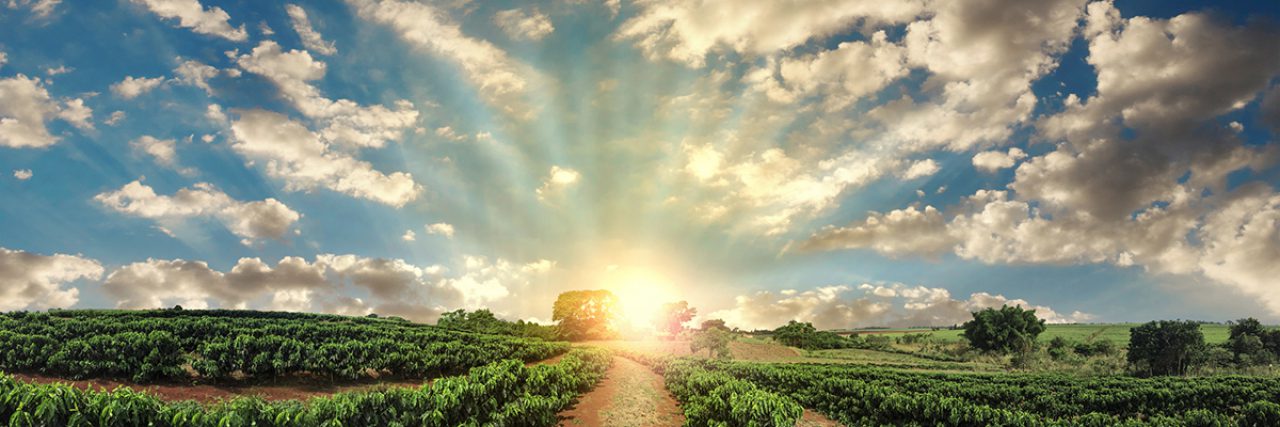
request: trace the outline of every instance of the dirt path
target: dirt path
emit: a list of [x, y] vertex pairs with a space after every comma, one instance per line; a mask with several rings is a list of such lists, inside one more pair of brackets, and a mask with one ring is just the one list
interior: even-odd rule
[[561, 426], [677, 427], [685, 423], [683, 413], [674, 399], [666, 390], [661, 377], [637, 362], [621, 357], [614, 357], [613, 365], [609, 368], [603, 381], [594, 389], [581, 397], [574, 407], [560, 414]]

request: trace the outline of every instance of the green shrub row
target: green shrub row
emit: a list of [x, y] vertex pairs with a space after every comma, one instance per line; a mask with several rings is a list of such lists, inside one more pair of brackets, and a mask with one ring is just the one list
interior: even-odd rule
[[9, 426], [203, 426], [218, 427], [263, 426], [552, 426], [558, 421], [556, 414], [568, 406], [574, 397], [590, 389], [601, 380], [612, 359], [605, 350], [575, 349], [554, 365], [527, 366], [517, 360], [506, 360], [471, 369], [467, 375], [444, 378], [418, 388], [393, 388], [384, 390], [343, 393], [301, 401], [267, 402], [257, 398], [238, 398], [221, 404], [202, 406], [193, 402], [168, 403], [148, 394], [121, 388], [108, 392], [85, 391], [63, 384], [41, 385], [20, 382], [6, 375], [0, 375], [0, 421]]
[[1056, 375], [980, 374], [949, 374], [902, 371], [876, 368], [821, 365], [776, 365], [708, 362], [706, 369], [751, 382], [759, 387], [788, 396], [847, 425], [1049, 426], [1064, 425], [1100, 426], [1121, 425], [1200, 425], [1247, 426], [1280, 425], [1280, 379], [1243, 377], [1167, 378], [1141, 379], [1129, 377], [1082, 378]]
[[0, 313], [0, 370], [39, 373], [77, 379], [96, 377], [128, 378], [137, 381], [187, 378], [186, 364], [207, 378], [272, 378], [305, 372], [326, 377], [355, 378], [373, 374], [412, 378], [458, 373], [499, 359], [540, 360], [567, 351], [568, 344], [529, 338], [495, 336], [448, 330], [400, 321], [336, 316], [232, 311], [159, 310], [138, 312], [77, 310], [46, 313]]

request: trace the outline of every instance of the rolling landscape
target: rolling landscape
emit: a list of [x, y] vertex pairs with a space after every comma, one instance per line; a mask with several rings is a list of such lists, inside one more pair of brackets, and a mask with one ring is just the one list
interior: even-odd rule
[[1280, 3], [1268, 1], [1054, 0], [388, 0], [11, 0], [0, 3], [0, 424], [11, 427], [614, 426], [623, 427], [1040, 426], [1280, 427]]

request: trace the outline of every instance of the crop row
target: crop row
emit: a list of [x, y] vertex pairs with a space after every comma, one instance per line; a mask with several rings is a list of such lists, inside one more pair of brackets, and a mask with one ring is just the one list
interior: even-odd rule
[[848, 425], [1050, 426], [1063, 425], [1103, 426], [1120, 425], [1170, 425], [1269, 426], [1280, 425], [1280, 380], [1264, 378], [1227, 377], [1138, 379], [1129, 377], [1084, 378], [1053, 375], [923, 373], [875, 368], [820, 365], [775, 365], [707, 362], [705, 368], [786, 396]]
[[248, 426], [474, 426], [485, 425], [508, 426], [552, 426], [558, 421], [556, 414], [569, 405], [573, 398], [597, 384], [612, 360], [604, 350], [574, 349], [554, 365], [527, 366], [515, 360], [506, 360], [471, 369], [467, 375], [443, 378], [418, 388], [393, 388], [384, 390], [343, 393], [301, 401], [266, 402], [260, 399], [243, 397], [212, 406], [202, 406], [193, 402], [167, 403], [147, 394], [121, 388], [109, 392], [85, 391], [63, 384], [41, 385], [20, 382], [0, 374], [0, 421], [10, 426], [212, 426], [225, 427]]
[[252, 317], [231, 310], [232, 316], [192, 315], [154, 317], [128, 312], [111, 315], [77, 311], [77, 315], [34, 313], [13, 313], [0, 316], [0, 370], [41, 373], [77, 379], [95, 377], [131, 378], [137, 381], [188, 377], [187, 364], [205, 378], [271, 378], [303, 373], [334, 378], [354, 378], [377, 375], [414, 378], [456, 373], [500, 359], [541, 360], [568, 350], [566, 343], [452, 331], [394, 321], [330, 316]]
[[618, 350], [618, 354], [645, 365], [662, 375], [666, 387], [681, 404], [688, 426], [706, 426], [719, 427], [740, 426], [763, 427], [795, 427], [804, 409], [793, 399], [770, 391], [722, 372], [706, 369], [706, 362], [695, 359], [664, 356], [656, 357], [649, 354]]

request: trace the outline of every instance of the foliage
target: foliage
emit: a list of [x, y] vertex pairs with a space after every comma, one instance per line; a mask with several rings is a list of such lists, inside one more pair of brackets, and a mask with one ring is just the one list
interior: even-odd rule
[[689, 307], [687, 301], [681, 301], [677, 302], [667, 303], [662, 306], [660, 313], [653, 320], [654, 323], [658, 330], [665, 333], [668, 337], [673, 338], [681, 333], [685, 328], [684, 324], [690, 321], [696, 314], [696, 309]]
[[1017, 306], [1005, 306], [998, 309], [988, 308], [981, 311], [972, 313], [974, 319], [963, 324], [963, 337], [967, 339], [973, 347], [983, 351], [1008, 352], [1017, 351], [1024, 352], [1030, 349], [1037, 336], [1045, 330], [1045, 322], [1035, 316], [1035, 310], [1025, 310]]
[[497, 318], [489, 309], [481, 309], [469, 312], [463, 309], [444, 313], [437, 322], [437, 326], [449, 329], [487, 334], [539, 338], [550, 341], [557, 339], [556, 328], [522, 320], [513, 322]]
[[1275, 425], [1280, 413], [1280, 378], [1227, 376], [1195, 378], [1161, 377], [1144, 379], [1120, 376], [1085, 378], [1055, 374], [970, 374], [938, 373], [847, 365], [763, 364], [708, 361], [698, 365], [705, 370], [752, 383], [757, 387], [791, 398], [846, 425], [1049, 426], [1072, 425], [1092, 426]]
[[616, 323], [619, 315], [616, 296], [607, 290], [579, 290], [561, 293], [553, 305], [553, 321], [558, 322], [560, 336], [570, 340], [608, 339], [615, 336], [617, 332]]
[[804, 409], [792, 399], [762, 389], [753, 384], [719, 372], [707, 371], [699, 362], [688, 360], [679, 360], [667, 364], [663, 370], [666, 386], [681, 403], [689, 426], [748, 426], [755, 427], [778, 426], [794, 426], [802, 414]]
[[700, 329], [706, 331], [704, 330], [714, 329], [729, 330], [726, 323], [723, 319], [709, 319], [703, 321], [700, 326]]
[[810, 350], [846, 348], [852, 348], [855, 343], [830, 331], [819, 331], [809, 322], [797, 322], [793, 320], [773, 331], [773, 338], [784, 345]]
[[189, 364], [202, 376], [209, 379], [274, 378], [306, 372], [320, 376], [355, 378], [370, 375], [416, 378], [457, 373], [501, 359], [540, 360], [567, 351], [567, 344], [528, 339], [467, 333], [384, 319], [286, 313], [213, 310], [96, 311], [66, 310], [48, 313], [12, 313], [0, 315], [0, 370], [38, 373], [77, 379], [96, 377], [125, 378], [140, 382], [167, 379], [188, 379], [183, 365]]
[[1137, 373], [1151, 375], [1181, 375], [1186, 373], [1188, 369], [1203, 356], [1205, 349], [1204, 339], [1198, 323], [1193, 321], [1178, 321], [1152, 321], [1131, 329], [1131, 336], [1127, 358]]
[[695, 333], [691, 342], [691, 352], [696, 353], [702, 350], [707, 350], [710, 357], [725, 358], [731, 357], [731, 353], [729, 343], [735, 338], [734, 334], [726, 330], [715, 327], [699, 331]]
[[204, 426], [215, 427], [262, 426], [520, 426], [554, 426], [558, 421], [556, 414], [568, 406], [574, 397], [599, 383], [612, 359], [606, 351], [591, 349], [574, 349], [556, 364], [527, 367], [517, 360], [506, 360], [471, 369], [467, 375], [444, 378], [418, 388], [400, 388], [339, 394], [299, 401], [266, 402], [260, 399], [244, 397], [206, 407], [189, 402], [166, 403], [150, 395], [122, 388], [107, 392], [81, 390], [64, 384], [40, 385], [19, 382], [8, 376], [0, 375], [0, 421], [12, 426]]

